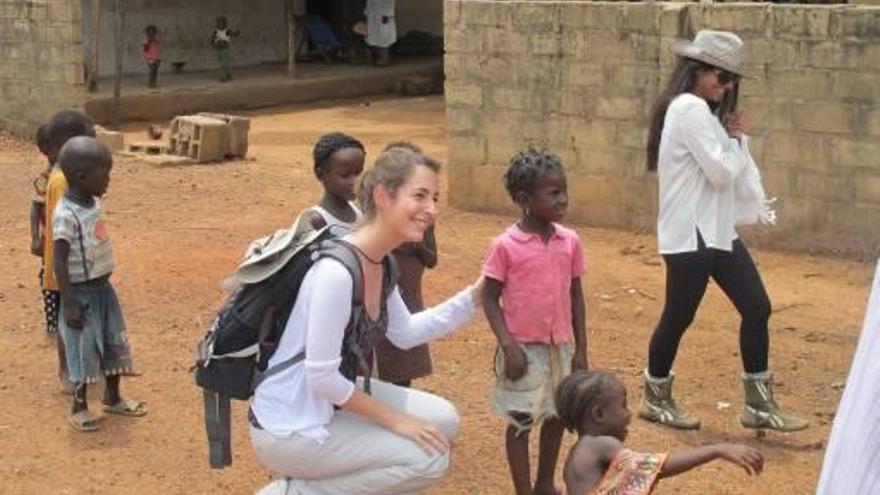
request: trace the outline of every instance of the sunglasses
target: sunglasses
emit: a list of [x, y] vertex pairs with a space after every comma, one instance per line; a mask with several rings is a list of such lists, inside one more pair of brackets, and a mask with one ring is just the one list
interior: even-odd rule
[[716, 78], [721, 85], [726, 85], [731, 83], [737, 84], [741, 81], [741, 76], [737, 74], [721, 69], [715, 69]]

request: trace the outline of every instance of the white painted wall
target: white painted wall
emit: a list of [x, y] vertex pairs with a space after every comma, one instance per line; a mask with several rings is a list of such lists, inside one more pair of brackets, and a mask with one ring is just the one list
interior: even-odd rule
[[[124, 55], [123, 72], [129, 74], [146, 73], [146, 67], [142, 57], [142, 44], [145, 38], [143, 29], [151, 23], [159, 28], [162, 58], [162, 71], [171, 70], [171, 61], [188, 61], [185, 70], [213, 69], [217, 67], [216, 54], [209, 43], [217, 15], [227, 16], [230, 28], [241, 30], [241, 36], [231, 44], [233, 62], [234, 66], [253, 65], [286, 59], [286, 30], [283, 0], [221, 0], [201, 1], [153, 0], [125, 0]], [[85, 59], [89, 60], [89, 48], [97, 37], [99, 49], [99, 76], [108, 76], [114, 74], [115, 60], [113, 30], [113, 0], [101, 0], [101, 22], [97, 32], [93, 26], [93, 0], [83, 0], [82, 18]]]
[[[249, 66], [286, 60], [286, 27], [284, 17], [284, 0], [220, 0], [198, 1], [160, 0], [124, 0], [125, 9], [123, 73], [128, 74], [146, 74], [147, 70], [142, 58], [142, 44], [145, 38], [143, 29], [151, 23], [159, 28], [162, 58], [161, 71], [170, 71], [172, 61], [187, 61], [186, 71], [217, 68], [216, 53], [209, 44], [216, 17], [223, 14], [228, 18], [230, 27], [241, 30], [241, 36], [232, 43], [233, 66]], [[93, 0], [81, 0], [84, 60], [90, 66], [90, 49], [97, 39], [99, 49], [98, 72], [100, 77], [111, 76], [115, 71], [115, 60], [113, 30], [113, 0], [101, 0], [101, 21], [97, 31], [94, 26]], [[410, 30], [415, 29], [443, 36], [443, 0], [397, 0], [398, 35], [402, 36]]]

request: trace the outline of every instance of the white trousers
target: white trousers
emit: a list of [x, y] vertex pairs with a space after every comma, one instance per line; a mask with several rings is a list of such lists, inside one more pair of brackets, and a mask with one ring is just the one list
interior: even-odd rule
[[817, 490], [817, 495], [867, 495], [880, 493], [880, 358], [880, 280], [880, 262], [878, 264], [862, 330], [846, 384], [834, 421]]
[[[448, 470], [450, 463], [449, 454], [428, 454], [414, 442], [346, 411], [337, 411], [328, 427], [329, 438], [320, 444], [313, 439], [295, 435], [288, 438], [279, 438], [266, 431], [251, 427], [250, 434], [255, 453], [264, 465], [285, 477], [274, 481], [260, 490], [257, 495], [374, 495], [412, 494], [425, 489], [438, 482]], [[437, 426], [450, 442], [454, 440], [459, 424], [459, 417], [453, 405], [445, 399], [422, 391], [400, 387], [372, 379], [372, 396], [394, 409], [429, 421]]]

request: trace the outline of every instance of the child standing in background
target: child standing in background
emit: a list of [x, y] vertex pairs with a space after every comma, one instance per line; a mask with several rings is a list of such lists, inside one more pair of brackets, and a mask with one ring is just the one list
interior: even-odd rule
[[[59, 287], [55, 277], [54, 240], [53, 228], [54, 214], [57, 205], [67, 191], [68, 184], [64, 174], [58, 164], [58, 155], [62, 147], [69, 139], [79, 136], [95, 136], [94, 125], [90, 118], [82, 113], [72, 110], [63, 110], [56, 113], [50, 120], [48, 124], [48, 138], [47, 160], [54, 165], [48, 177], [45, 196], [45, 219], [43, 223], [45, 240], [43, 252], [43, 264], [44, 268], [43, 289], [59, 294], [55, 306], [55, 322], [59, 323], [60, 300]], [[63, 393], [73, 392], [73, 386], [68, 376], [65, 351], [60, 332], [58, 332], [57, 347], [60, 386]]]
[[354, 202], [355, 196], [355, 185], [364, 168], [365, 152], [363, 144], [354, 137], [338, 132], [322, 135], [313, 148], [314, 172], [324, 189], [323, 197], [318, 204], [304, 211], [300, 214], [311, 226], [315, 230], [331, 225], [353, 228], [362, 215], [361, 211]]
[[88, 383], [95, 383], [102, 375], [107, 379], [102, 408], [105, 413], [136, 417], [146, 415], [146, 406], [140, 401], [122, 399], [119, 390], [121, 375], [132, 371], [133, 367], [125, 326], [117, 296], [110, 280], [115, 264], [107, 229], [102, 219], [101, 198], [107, 191], [113, 161], [109, 150], [94, 138], [81, 136], [70, 139], [60, 151], [59, 163], [70, 186], [56, 208], [53, 220], [55, 270], [61, 296], [63, 316], [60, 325], [71, 380], [75, 385], [70, 423], [78, 431], [93, 431], [100, 428], [100, 419], [88, 410], [86, 387]]
[[149, 71], [149, 79], [148, 83], [149, 87], [153, 88], [157, 87], [158, 72], [161, 60], [158, 37], [158, 31], [157, 27], [153, 25], [148, 25], [145, 30], [146, 40], [143, 46], [143, 53], [144, 59], [147, 64]]
[[213, 47], [217, 50], [217, 56], [221, 71], [220, 82], [227, 82], [232, 80], [230, 45], [232, 38], [237, 37], [241, 32], [228, 28], [228, 22], [225, 16], [219, 16], [216, 20], [216, 28], [212, 34], [211, 43]]
[[[411, 313], [422, 312], [425, 308], [422, 296], [422, 278], [426, 268], [431, 269], [437, 265], [438, 255], [433, 224], [425, 232], [423, 241], [403, 243], [393, 251], [398, 267], [398, 286], [405, 304]], [[405, 387], [409, 387], [413, 379], [422, 378], [432, 373], [432, 363], [428, 344], [423, 344], [407, 350], [398, 349], [386, 338], [376, 347], [378, 371], [378, 375], [381, 380]], [[421, 155], [425, 161], [435, 163], [433, 159], [424, 155], [419, 147], [409, 142], [395, 142], [386, 146], [385, 151], [395, 148], [409, 149]], [[439, 162], [435, 165], [439, 169]]]
[[49, 152], [49, 137], [48, 126], [44, 124], [39, 127], [36, 136], [36, 143], [40, 152], [47, 158], [47, 167], [38, 176], [33, 179], [34, 195], [31, 203], [30, 214], [31, 252], [41, 259], [39, 275], [44, 309], [47, 334], [54, 335], [57, 331], [59, 297], [58, 290], [48, 290], [44, 282], [45, 276], [45, 266], [42, 259], [45, 251], [46, 233], [45, 223], [46, 219], [46, 196], [49, 176], [52, 170], [52, 163], [48, 160]]
[[[585, 270], [582, 245], [577, 233], [556, 223], [563, 218], [568, 204], [566, 179], [562, 164], [556, 156], [530, 150], [514, 157], [505, 176], [505, 186], [512, 199], [522, 210], [522, 218], [495, 239], [483, 267], [483, 273], [486, 278], [482, 296], [485, 313], [498, 342], [495, 361], [496, 384], [493, 401], [496, 410], [509, 420], [505, 438], [509, 466], [517, 495], [559, 495], [553, 478], [564, 431], [557, 415], [554, 401], [556, 388], [573, 369], [587, 369], [585, 310], [581, 279]], [[529, 433], [537, 424], [542, 424], [536, 482], [532, 486], [529, 455]]]
[[578, 440], [568, 455], [564, 469], [564, 478], [568, 495], [650, 495], [659, 479], [678, 475], [717, 459], [722, 459], [740, 466], [750, 475], [762, 473], [764, 460], [760, 452], [753, 448], [739, 444], [714, 444], [668, 453], [641, 453], [625, 448], [623, 443], [627, 438], [631, 415], [627, 405], [627, 391], [620, 379], [610, 372], [576, 371], [564, 380], [557, 391], [556, 404], [560, 419], [566, 428], [578, 434]]

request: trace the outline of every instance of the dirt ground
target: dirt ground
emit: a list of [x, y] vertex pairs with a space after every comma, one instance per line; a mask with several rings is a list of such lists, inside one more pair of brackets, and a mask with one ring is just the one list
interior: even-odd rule
[[[320, 133], [336, 129], [353, 133], [367, 144], [369, 160], [390, 140], [410, 139], [444, 160], [447, 152], [442, 98], [337, 102], [253, 112], [249, 161], [162, 169], [120, 157], [116, 162], [105, 207], [119, 267], [113, 278], [122, 301], [140, 377], [123, 380], [123, 394], [148, 401], [150, 415], [140, 420], [109, 417], [98, 434], [74, 433], [67, 423], [69, 398], [58, 393], [54, 345], [43, 330], [37, 260], [28, 253], [27, 212], [31, 192], [30, 179], [44, 165], [33, 147], [0, 136], [0, 349], [0, 492], [11, 494], [166, 494], [251, 493], [272, 477], [256, 460], [248, 443], [244, 404], [235, 404], [233, 467], [219, 473], [208, 469], [200, 396], [189, 371], [195, 346], [223, 296], [217, 284], [230, 273], [247, 242], [285, 224], [319, 197], [319, 187], [311, 172], [311, 145]], [[677, 432], [634, 420], [629, 443], [638, 449], [673, 449], [719, 441], [745, 442], [760, 448], [767, 458], [765, 474], [751, 479], [737, 468], [719, 462], [662, 483], [657, 493], [768, 494], [812, 494], [834, 414], [859, 332], [872, 271], [871, 264], [757, 250], [754, 254], [774, 303], [771, 360], [782, 402], [811, 419], [814, 427], [796, 435], [773, 434], [760, 440], [737, 424], [742, 399], [736, 313], [717, 288], [710, 289], [676, 362], [680, 398], [704, 420], [698, 432]], [[590, 265], [586, 280], [591, 364], [620, 372], [629, 389], [631, 407], [637, 406], [648, 338], [661, 310], [664, 274], [652, 236], [578, 226]], [[436, 373], [417, 384], [456, 403], [464, 419], [450, 475], [430, 495], [511, 494], [503, 446], [503, 422], [491, 413], [487, 398], [493, 381], [491, 364], [495, 340], [481, 315], [471, 325], [432, 345]], [[511, 216], [470, 213], [444, 207], [437, 227], [441, 264], [424, 279], [428, 301], [437, 302], [475, 279], [487, 242], [514, 220]], [[145, 124], [129, 125], [131, 139], [143, 140]]]

